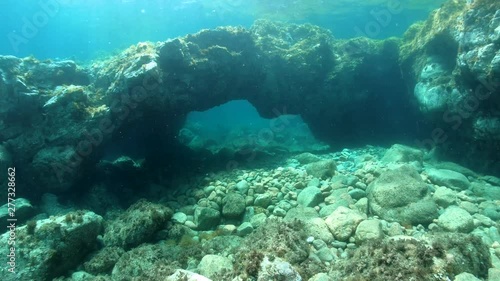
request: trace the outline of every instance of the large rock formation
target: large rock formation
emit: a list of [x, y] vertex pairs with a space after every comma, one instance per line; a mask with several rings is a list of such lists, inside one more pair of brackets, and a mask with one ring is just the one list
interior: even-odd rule
[[406, 33], [401, 49], [401, 63], [408, 86], [414, 90], [414, 97], [421, 111], [433, 125], [433, 130], [418, 140], [418, 144], [430, 148], [437, 147], [445, 153], [465, 162], [473, 163], [480, 167], [498, 171], [498, 159], [500, 155], [497, 148], [500, 143], [500, 12], [500, 2], [490, 0], [479, 0], [473, 1], [459, 0], [448, 2], [432, 13], [426, 22], [414, 25]]
[[339, 138], [349, 138], [347, 131], [360, 133], [370, 122], [357, 122], [358, 127], [343, 123], [338, 120], [353, 120], [360, 104], [369, 104], [368, 112], [378, 112], [378, 95], [386, 86], [379, 80], [392, 75], [397, 66], [398, 41], [392, 39], [378, 42], [366, 39], [334, 40], [328, 31], [309, 25], [288, 25], [259, 21], [250, 29], [226, 27], [202, 31], [198, 33], [156, 44], [140, 43], [107, 60], [95, 62], [87, 68], [81, 67], [70, 61], [44, 62], [31, 58], [0, 57], [1, 121], [0, 140], [14, 157], [14, 163], [23, 167], [23, 177], [36, 195], [40, 191], [67, 192], [86, 175], [96, 161], [106, 156], [105, 149], [111, 142], [114, 150], [119, 150], [123, 139], [146, 136], [139, 145], [145, 147], [147, 155], [155, 156], [175, 141], [187, 113], [194, 110], [204, 110], [234, 99], [246, 99], [255, 105], [262, 116], [275, 117], [285, 114], [301, 114], [319, 136], [325, 138], [335, 135]]
[[[226, 27], [209, 30], [155, 44], [140, 43], [109, 59], [84, 67], [69, 61], [39, 61], [33, 58], [0, 57], [0, 141], [12, 158], [12, 163], [22, 168], [20, 175], [33, 195], [43, 192], [66, 192], [89, 175], [98, 160], [105, 158], [112, 161], [119, 155], [127, 154], [126, 146], [140, 146], [149, 168], [172, 157], [167, 151], [174, 143], [185, 118], [190, 111], [208, 109], [234, 99], [248, 99], [264, 117], [275, 117], [285, 114], [300, 114], [318, 138], [339, 145], [367, 141], [394, 140], [393, 135], [419, 139], [419, 143], [430, 148], [444, 141], [449, 146], [456, 146], [465, 141], [473, 144], [471, 152], [483, 147], [491, 149], [500, 139], [499, 98], [496, 82], [500, 76], [498, 44], [500, 39], [498, 3], [490, 0], [479, 0], [471, 4], [461, 1], [451, 1], [432, 15], [426, 23], [413, 26], [402, 41], [394, 38], [379, 41], [362, 38], [338, 41], [327, 31], [312, 25], [287, 25], [258, 20], [251, 29]], [[419, 138], [416, 128], [418, 114], [424, 115], [439, 127]], [[417, 100], [419, 107], [412, 107], [412, 100]]]

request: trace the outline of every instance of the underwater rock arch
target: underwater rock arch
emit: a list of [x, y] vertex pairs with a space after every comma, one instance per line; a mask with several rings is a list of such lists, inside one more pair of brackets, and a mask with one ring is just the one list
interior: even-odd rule
[[[403, 39], [372, 40], [367, 38], [336, 39], [327, 31], [316, 26], [285, 24], [259, 20], [249, 29], [237, 27], [223, 27], [157, 43], [140, 43], [111, 58], [83, 67], [69, 61], [39, 61], [33, 58], [0, 57], [0, 119], [0, 138], [3, 154], [11, 154], [0, 159], [3, 165], [14, 164], [24, 168], [22, 172], [33, 192], [67, 192], [84, 177], [90, 167], [99, 159], [103, 149], [116, 134], [125, 134], [126, 124], [135, 123], [154, 130], [159, 143], [175, 143], [175, 138], [188, 112], [205, 110], [232, 100], [246, 99], [254, 106], [262, 117], [271, 118], [284, 114], [299, 114], [319, 139], [338, 146], [362, 144], [364, 139], [380, 143], [394, 137], [406, 137], [411, 143], [419, 136], [429, 136], [436, 123], [442, 126], [441, 115], [431, 115], [419, 109], [414, 92], [430, 47], [434, 37], [442, 35], [425, 33], [429, 26], [443, 25], [442, 31], [456, 36], [442, 36], [443, 41], [463, 38], [452, 32], [462, 23], [451, 20], [471, 11], [469, 6], [450, 2], [432, 15], [425, 24], [412, 27]], [[470, 57], [484, 48], [468, 42], [469, 49], [459, 48], [457, 58], [470, 63], [451, 65], [460, 76], [447, 76], [445, 80], [434, 79], [432, 83], [443, 83], [442, 87], [453, 86], [466, 97], [467, 89], [477, 86], [484, 77], [498, 81], [498, 28], [487, 24], [493, 17], [497, 3], [473, 11], [483, 20], [465, 22], [466, 31], [489, 32], [488, 57]], [[474, 142], [474, 137], [480, 137], [479, 146], [487, 142], [490, 152], [498, 143], [498, 116], [494, 114], [499, 95], [491, 95], [493, 103], [481, 106], [481, 110], [471, 111], [472, 118], [464, 119], [464, 130], [459, 130], [450, 144], [460, 144], [464, 138]], [[489, 68], [485, 70], [468, 67], [481, 58]], [[457, 42], [447, 42], [451, 46], [457, 46]], [[465, 135], [472, 130], [476, 135]]]
[[[33, 81], [29, 71], [48, 65], [33, 58], [16, 60], [10, 69], [11, 79], [5, 79], [5, 84], [16, 85], [7, 96], [24, 95], [39, 110], [28, 117], [37, 125], [29, 128], [19, 123], [10, 124], [11, 128], [17, 128], [21, 133], [14, 137], [4, 136], [5, 146], [14, 155], [24, 155], [16, 161], [27, 168], [27, 178], [32, 178], [36, 191], [66, 192], [84, 177], [87, 166], [98, 160], [103, 148], [115, 135], [126, 131], [126, 124], [141, 122], [157, 131], [157, 136], [166, 142], [173, 141], [189, 111], [208, 109], [232, 100], [245, 99], [254, 105], [262, 117], [271, 118], [284, 114], [300, 114], [310, 126], [314, 134], [324, 140], [336, 136], [336, 140], [350, 139], [354, 131], [366, 131], [362, 124], [374, 125], [364, 119], [352, 120], [358, 111], [380, 113], [379, 105], [385, 104], [380, 93], [399, 94], [401, 85], [383, 85], [381, 78], [394, 76], [397, 66], [398, 39], [379, 41], [360, 38], [349, 40], [335, 40], [328, 31], [312, 25], [288, 25], [258, 20], [251, 29], [224, 27], [213, 30], [203, 30], [198, 33], [156, 44], [140, 43], [109, 59], [95, 62], [89, 67], [85, 68], [72, 64], [72, 69], [58, 68], [60, 63], [47, 63], [52, 69]], [[58, 79], [71, 70], [90, 83]], [[38, 81], [50, 81], [48, 85], [41, 85]]]

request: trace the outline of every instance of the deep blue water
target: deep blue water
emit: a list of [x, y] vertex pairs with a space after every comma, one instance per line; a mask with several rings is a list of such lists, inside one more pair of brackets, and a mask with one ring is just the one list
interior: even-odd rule
[[342, 4], [342, 12], [334, 10], [339, 8], [334, 5], [338, 0], [322, 1], [325, 10], [318, 13], [318, 8], [309, 14], [304, 13], [302, 8], [296, 2], [309, 3], [305, 0], [296, 1], [228, 0], [23, 0], [1, 0], [0, 5], [0, 34], [3, 38], [0, 42], [0, 55], [15, 55], [21, 57], [32, 55], [40, 59], [51, 58], [70, 58], [78, 60], [88, 60], [118, 52], [131, 45], [141, 41], [161, 41], [174, 37], [196, 32], [201, 29], [227, 25], [238, 25], [249, 27], [256, 18], [265, 17], [300, 23], [309, 22], [330, 29], [337, 38], [347, 38], [360, 35], [367, 30], [369, 37], [382, 38], [401, 35], [411, 23], [426, 18], [430, 9], [439, 5], [435, 3], [424, 9], [415, 9], [403, 3], [401, 11], [388, 17], [383, 14], [392, 0], [382, 1], [377, 5], [363, 5], [363, 0], [348, 5]]

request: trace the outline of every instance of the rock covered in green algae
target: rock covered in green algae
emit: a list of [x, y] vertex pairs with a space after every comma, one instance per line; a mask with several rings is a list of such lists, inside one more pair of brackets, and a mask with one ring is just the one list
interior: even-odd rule
[[[11, 153], [6, 149], [4, 145], [0, 145], [0, 169], [3, 171], [8, 171], [6, 170], [10, 167], [12, 167], [12, 158], [13, 160]], [[8, 180], [6, 179], [8, 178], [4, 177], [0, 179], [0, 185], [2, 185]]]
[[245, 199], [242, 194], [236, 193], [231, 193], [229, 194], [228, 194], [224, 197], [223, 202], [222, 214], [225, 218], [232, 219], [239, 219], [244, 214], [245, 210]]
[[[92, 212], [86, 212], [78, 211], [59, 216], [37, 221], [35, 226], [29, 231], [27, 226], [23, 226], [16, 229], [16, 268], [17, 272], [15, 275], [7, 272], [5, 267], [2, 268], [2, 280], [10, 281], [19, 280], [51, 280], [56, 277], [66, 274], [70, 270], [74, 270], [78, 265], [82, 263], [87, 254], [94, 249], [98, 245], [97, 236], [101, 233], [103, 225], [103, 221], [102, 217]], [[10, 246], [7, 245], [9, 232], [2, 235], [0, 243], [0, 252], [3, 256], [7, 256]]]
[[120, 257], [113, 268], [111, 275], [111, 280], [163, 280], [165, 277], [174, 272], [176, 267], [181, 267], [181, 265], [174, 260], [174, 253], [168, 253], [168, 247], [158, 246], [160, 245], [143, 244], [124, 253]]
[[[4, 56], [0, 60], [0, 67], [6, 87], [1, 87], [4, 94], [0, 100], [2, 107], [0, 111], [0, 119], [9, 122], [0, 124], [0, 138], [5, 142], [5, 146], [15, 157], [16, 162], [26, 167], [27, 178], [34, 187], [34, 193], [40, 193], [47, 189], [57, 191], [66, 190], [72, 186], [80, 176], [78, 167], [78, 159], [68, 160], [69, 156], [75, 155], [75, 143], [82, 139], [85, 130], [91, 131], [99, 127], [94, 119], [102, 115], [106, 108], [99, 98], [95, 95], [88, 85], [90, 81], [89, 74], [81, 67], [70, 61], [53, 62], [47, 61], [39, 61], [33, 58], [28, 58], [6, 61]], [[56, 150], [63, 151], [73, 149], [71, 153], [63, 155]], [[32, 126], [25, 126], [28, 122]]]
[[115, 246], [105, 247], [95, 254], [87, 261], [83, 265], [86, 272], [96, 275], [101, 274], [109, 274], [121, 256], [125, 252], [122, 248]]
[[75, 149], [70, 146], [61, 147], [59, 146], [51, 146], [39, 150], [34, 156], [32, 161], [33, 173], [36, 178], [39, 179], [38, 184], [42, 187], [47, 187], [43, 191], [55, 193], [70, 189], [75, 182], [75, 179], [81, 177], [81, 170], [74, 170], [74, 173], [66, 173], [68, 168], [65, 163], [71, 163], [73, 157], [76, 153]]
[[377, 179], [369, 185], [367, 189], [370, 211], [384, 219], [393, 222], [398, 222], [404, 224], [430, 224], [437, 216], [437, 206], [430, 196], [430, 190], [427, 184], [423, 182], [419, 174], [414, 168], [405, 165], [395, 169], [386, 171]]
[[488, 248], [479, 238], [471, 235], [457, 234], [441, 234], [424, 237], [426, 239], [417, 239], [407, 236], [402, 236], [372, 241], [364, 244], [351, 252], [352, 258], [340, 262], [336, 269], [340, 269], [334, 276], [339, 280], [353, 281], [364, 280], [380, 281], [385, 280], [420, 280], [424, 281], [439, 280], [446, 281], [463, 272], [467, 272], [479, 277], [486, 278], [489, 266], [491, 265]]
[[90, 83], [90, 76], [86, 69], [78, 65], [73, 61], [69, 60], [57, 61], [39, 61], [34, 58], [23, 59], [23, 68], [28, 69], [24, 76], [26, 83], [30, 85], [36, 85], [42, 88], [51, 89], [59, 85], [86, 85]]
[[308, 174], [321, 179], [325, 179], [331, 177], [335, 175], [336, 168], [336, 164], [334, 160], [330, 159], [326, 159], [328, 160], [322, 160], [320, 161], [307, 164], [304, 167], [306, 170]]
[[199, 206], [195, 208], [194, 217], [194, 222], [198, 230], [208, 230], [212, 229], [216, 227], [220, 221], [221, 217], [220, 211], [215, 209], [211, 207], [203, 207]]
[[172, 217], [173, 211], [169, 208], [162, 205], [149, 202], [144, 200], [140, 200], [128, 208], [127, 211], [122, 214], [117, 218], [109, 222], [105, 227], [104, 242], [106, 246], [118, 246], [127, 249], [149, 241], [153, 237], [155, 233], [165, 227], [166, 222]]
[[[214, 30], [203, 30], [196, 34], [167, 41], [161, 44], [158, 48], [159, 57], [158, 62], [164, 74], [162, 79], [169, 92], [183, 96], [191, 103], [192, 109], [177, 108], [176, 110], [189, 111], [194, 109], [199, 110], [205, 110], [229, 100], [227, 96], [230, 92], [232, 97], [249, 95], [261, 91], [256, 88], [262, 76], [262, 67], [258, 64], [262, 61], [257, 56], [257, 50], [249, 31], [242, 28], [222, 27]], [[193, 99], [194, 95], [198, 97]]]
[[321, 192], [320, 188], [315, 187], [313, 186], [309, 186], [302, 190], [298, 195], [297, 199], [297, 203], [305, 207], [313, 207], [319, 205], [324, 199], [324, 197]]
[[395, 144], [388, 150], [386, 152], [380, 162], [387, 163], [393, 162], [398, 163], [405, 163], [417, 161], [420, 164], [422, 164], [424, 153], [423, 151], [415, 148], [399, 144]]
[[[268, 219], [265, 224], [254, 231], [245, 238], [235, 254], [234, 268], [234, 273], [247, 278], [260, 276], [260, 267], [261, 263], [264, 259], [264, 255], [272, 256], [284, 261], [299, 269], [306, 271], [307, 265], [310, 261], [307, 260], [310, 249], [306, 241], [306, 237], [303, 231], [302, 224], [298, 222], [286, 222], [281, 219]], [[261, 274], [266, 274], [265, 271]]]

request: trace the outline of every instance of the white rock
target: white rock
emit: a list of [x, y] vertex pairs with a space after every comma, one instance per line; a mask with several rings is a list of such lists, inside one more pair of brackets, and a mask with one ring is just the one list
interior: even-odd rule
[[456, 203], [457, 197], [457, 196], [456, 192], [448, 188], [443, 186], [439, 186], [436, 190], [433, 196], [434, 201], [440, 206], [445, 207], [445, 208]]
[[356, 242], [359, 244], [366, 241], [370, 240], [383, 238], [384, 234], [382, 228], [382, 226], [380, 220], [375, 219], [371, 219], [369, 220], [365, 220], [360, 223], [357, 228], [355, 234]]
[[181, 269], [177, 269], [174, 274], [171, 275], [167, 277], [166, 281], [212, 281], [212, 280], [208, 278], [193, 272]]
[[189, 221], [187, 221], [183, 224], [191, 229], [196, 229], [197, 226], [196, 225], [193, 221], [187, 220]]
[[271, 262], [266, 255], [261, 263], [261, 269], [258, 274], [258, 281], [273, 281], [277, 280], [296, 281], [302, 281], [302, 279], [298, 272], [294, 269], [292, 265], [285, 261], [277, 257], [274, 258]]
[[456, 206], [449, 206], [442, 215], [439, 216], [438, 221], [438, 225], [447, 230], [453, 232], [460, 232], [467, 233], [471, 232], [474, 228], [474, 224], [473, 217], [466, 211]]
[[226, 270], [231, 271], [233, 267], [231, 260], [225, 257], [216, 255], [205, 255], [201, 260], [198, 266], [198, 272], [203, 275], [211, 278], [216, 277], [216, 275]]
[[179, 212], [175, 213], [172, 217], [172, 220], [178, 223], [183, 224], [187, 221], [187, 215], [181, 212]]
[[235, 186], [238, 191], [243, 194], [246, 194], [250, 186], [249, 185], [247, 181], [246, 180], [242, 180], [235, 185], [237, 186]]
[[230, 235], [236, 232], [237, 227], [236, 226], [231, 224], [226, 224], [228, 225], [222, 225], [218, 228], [222, 235]]
[[426, 170], [429, 178], [432, 182], [439, 185], [443, 185], [449, 188], [456, 190], [464, 190], [470, 188], [470, 183], [468, 179], [462, 174], [455, 171], [444, 169], [436, 169], [432, 168]]
[[335, 239], [342, 241], [348, 241], [354, 232], [359, 223], [367, 218], [366, 215], [354, 210], [341, 206], [331, 214], [325, 219], [325, 222], [328, 227], [333, 235]]

